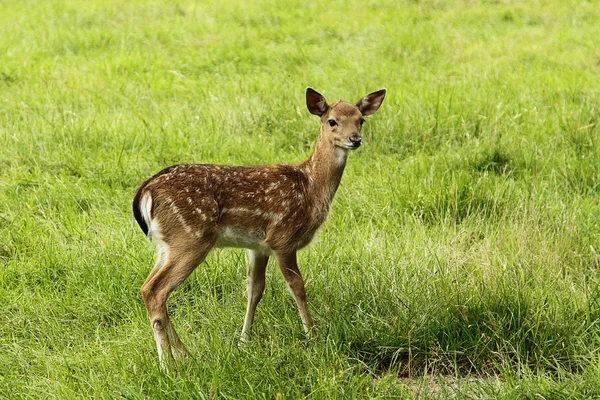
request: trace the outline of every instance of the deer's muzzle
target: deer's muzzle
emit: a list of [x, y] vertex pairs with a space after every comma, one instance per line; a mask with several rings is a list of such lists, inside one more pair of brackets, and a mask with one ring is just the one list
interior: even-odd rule
[[357, 148], [361, 146], [362, 142], [362, 138], [361, 136], [357, 134], [354, 134], [348, 138], [351, 147], [353, 148]]

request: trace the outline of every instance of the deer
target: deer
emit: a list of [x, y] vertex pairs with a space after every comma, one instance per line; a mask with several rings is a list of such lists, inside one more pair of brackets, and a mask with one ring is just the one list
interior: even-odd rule
[[256, 166], [232, 166], [208, 164], [181, 164], [168, 167], [146, 180], [137, 188], [133, 202], [133, 214], [141, 229], [150, 241], [155, 243], [157, 251], [156, 263], [141, 287], [141, 292], [153, 332], [161, 365], [186, 357], [187, 353], [170, 320], [166, 304], [170, 294], [204, 261], [211, 249], [229, 247], [248, 249], [249, 261], [247, 268], [247, 305], [241, 335], [241, 342], [245, 342], [251, 331], [256, 309], [265, 289], [266, 266], [270, 257], [275, 258], [288, 288], [295, 300], [305, 333], [310, 337], [317, 334], [308, 307], [305, 286], [297, 261], [297, 251], [307, 246], [326, 219], [333, 199], [341, 180], [349, 152], [360, 147], [362, 143], [361, 130], [365, 117], [374, 114], [380, 107], [386, 95], [386, 88], [369, 94], [354, 104], [341, 100], [329, 105], [324, 96], [309, 87], [306, 91], [306, 104], [309, 112], [319, 117], [321, 121], [320, 131], [313, 153], [301, 164], [280, 164]]

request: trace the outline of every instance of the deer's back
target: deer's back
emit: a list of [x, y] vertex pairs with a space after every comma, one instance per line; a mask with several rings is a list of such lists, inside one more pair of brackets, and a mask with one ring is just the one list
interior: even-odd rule
[[297, 165], [276, 165], [244, 167], [209, 165], [177, 165], [163, 170], [142, 184], [136, 196], [137, 201], [147, 195], [152, 196], [151, 219], [156, 219], [163, 239], [168, 242], [169, 238], [184, 235], [201, 240], [214, 240], [217, 247], [242, 247], [251, 248], [267, 253], [273, 250], [288, 249], [298, 249], [307, 245], [325, 218], [310, 196], [309, 181], [304, 172]]

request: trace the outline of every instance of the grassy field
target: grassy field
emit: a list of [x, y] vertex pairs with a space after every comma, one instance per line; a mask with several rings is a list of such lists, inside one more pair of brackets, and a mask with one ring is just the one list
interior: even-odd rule
[[[9, 398], [389, 398], [600, 398], [600, 9], [594, 1], [344, 1], [322, 2], [262, 0], [240, 5], [238, 1], [70, 1], [0, 0], [0, 398]], [[154, 262], [154, 251], [132, 219], [131, 202], [136, 186], [162, 168], [175, 163], [263, 164], [300, 162], [310, 155], [320, 124], [305, 108], [304, 89], [312, 86], [331, 100], [354, 100], [384, 86], [389, 94], [380, 111], [365, 123], [365, 145], [351, 155], [329, 219], [300, 260], [319, 337], [306, 340], [294, 302], [274, 264], [269, 265], [266, 294], [258, 308], [252, 341], [237, 347], [245, 309], [245, 252], [238, 250], [216, 250], [170, 298], [170, 313], [193, 358], [185, 368], [167, 374], [159, 369], [154, 342], [139, 289]]]

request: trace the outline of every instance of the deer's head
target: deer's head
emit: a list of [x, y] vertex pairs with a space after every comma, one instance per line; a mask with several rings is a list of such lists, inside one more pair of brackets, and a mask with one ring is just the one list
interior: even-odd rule
[[362, 143], [362, 138], [360, 134], [361, 128], [364, 121], [363, 117], [373, 114], [378, 110], [384, 99], [386, 94], [386, 89], [382, 89], [367, 95], [354, 104], [349, 103], [341, 100], [330, 105], [327, 104], [326, 99], [312, 88], [307, 88], [306, 93], [306, 100], [308, 109], [311, 113], [320, 117], [322, 125], [321, 128], [321, 139], [331, 143], [337, 147], [349, 150], [358, 148]]

